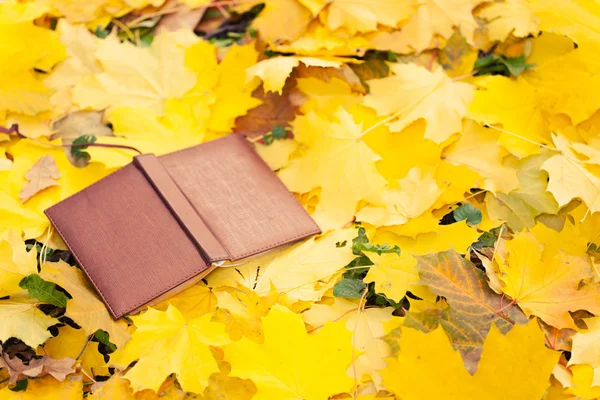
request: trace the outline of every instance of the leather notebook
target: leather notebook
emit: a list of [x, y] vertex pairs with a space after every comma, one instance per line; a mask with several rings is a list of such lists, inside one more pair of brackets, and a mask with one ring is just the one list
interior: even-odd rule
[[202, 279], [222, 261], [236, 261], [320, 233], [320, 229], [242, 135], [232, 134], [223, 138], [158, 157], [151, 154], [136, 155], [133, 162], [46, 210], [46, 214], [94, 286], [115, 319], [134, 312], [180, 291]]

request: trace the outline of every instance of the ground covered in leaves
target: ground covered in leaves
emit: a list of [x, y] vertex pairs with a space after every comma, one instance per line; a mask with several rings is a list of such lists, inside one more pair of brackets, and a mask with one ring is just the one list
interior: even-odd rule
[[[600, 231], [600, 5], [590, 0], [181, 0], [5, 1], [0, 1], [0, 393], [2, 399], [276, 399], [590, 399], [600, 397], [600, 277], [598, 262]], [[232, 268], [219, 268], [202, 282], [140, 314], [114, 322], [42, 211], [130, 162], [134, 153], [125, 146], [160, 155], [236, 132], [245, 134], [260, 154], [321, 226], [323, 234]]]

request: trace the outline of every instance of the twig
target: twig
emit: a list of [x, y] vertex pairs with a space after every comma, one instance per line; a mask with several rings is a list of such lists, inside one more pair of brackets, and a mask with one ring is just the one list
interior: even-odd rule
[[89, 143], [67, 144], [56, 145], [54, 144], [44, 142], [27, 136], [21, 133], [19, 130], [18, 124], [12, 124], [9, 128], [5, 128], [0, 126], [0, 133], [7, 134], [16, 133], [20, 138], [27, 139], [31, 140], [39, 144], [50, 147], [59, 148], [68, 148], [87, 147], [89, 146], [94, 147], [115, 148], [135, 151], [139, 154], [144, 154], [136, 148], [131, 146], [125, 145], [102, 143]]
[[79, 353], [76, 358], [76, 360], [79, 360], [83, 354], [88, 345], [91, 340], [93, 335], [88, 335], [88, 336], [85, 342], [83, 347]]

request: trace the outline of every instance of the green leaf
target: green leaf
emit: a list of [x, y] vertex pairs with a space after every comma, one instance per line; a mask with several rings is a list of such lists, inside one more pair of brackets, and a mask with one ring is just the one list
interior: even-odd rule
[[380, 255], [384, 253], [395, 253], [399, 255], [401, 254], [401, 249], [397, 245], [391, 246], [388, 244], [377, 244], [377, 245], [370, 243], [368, 238], [366, 234], [365, 228], [361, 227], [358, 230], [358, 236], [353, 239], [352, 250], [354, 255], [360, 255], [362, 251], [370, 252], [374, 252]]
[[477, 76], [489, 74], [492, 75], [501, 75], [509, 77], [512, 75], [516, 77], [525, 71], [535, 66], [535, 64], [527, 64], [526, 59], [524, 55], [517, 57], [511, 58], [503, 56], [491, 55], [487, 55], [476, 60], [474, 67]]
[[453, 213], [455, 221], [458, 222], [462, 221], [466, 219], [469, 225], [476, 225], [480, 223], [482, 219], [482, 215], [481, 211], [472, 205], [468, 203], [466, 203], [455, 209]]
[[100, 26], [97, 26], [95, 31], [94, 34], [99, 38], [103, 39], [107, 37], [110, 33], [110, 30], [106, 29], [106, 30], [101, 28]]
[[263, 140], [266, 145], [268, 145], [272, 144], [274, 140], [279, 140], [287, 138], [288, 134], [288, 133], [285, 127], [280, 125], [277, 125], [273, 127], [271, 132], [265, 135], [264, 134]]
[[24, 391], [27, 389], [28, 385], [28, 379], [24, 379], [17, 381], [17, 382], [14, 387], [8, 389], [15, 392]]
[[500, 59], [504, 65], [508, 68], [509, 72], [514, 76], [517, 76], [529, 68], [533, 67], [533, 64], [529, 65], [527, 63], [524, 55], [513, 58], [509, 58], [501, 56]]
[[[368, 271], [370, 266], [375, 265], [365, 254], [361, 254], [361, 255], [357, 257], [351, 262], [344, 267], [349, 270], [344, 273], [344, 278], [353, 279], [361, 279], [366, 275]], [[363, 266], [365, 268], [359, 268]]]
[[358, 279], [350, 279], [344, 278], [335, 285], [333, 289], [333, 293], [335, 297], [352, 298], [361, 298], [365, 290], [366, 286], [362, 280]]
[[111, 352], [113, 352], [117, 350], [117, 346], [111, 342], [110, 343], [110, 338], [109, 333], [103, 330], [99, 329], [94, 333], [94, 339], [108, 347]]
[[28, 290], [30, 296], [34, 297], [45, 303], [48, 303], [58, 307], [65, 308], [67, 304], [68, 298], [66, 294], [58, 290], [56, 284], [43, 280], [38, 274], [32, 274], [25, 277], [20, 281], [19, 286], [24, 289]]
[[88, 144], [96, 142], [97, 138], [92, 135], [82, 135], [75, 139], [72, 144], [81, 146], [77, 146], [71, 147], [71, 153], [76, 160], [80, 159], [85, 158], [89, 159], [90, 155], [85, 150], [89, 146], [82, 146], [80, 145]]

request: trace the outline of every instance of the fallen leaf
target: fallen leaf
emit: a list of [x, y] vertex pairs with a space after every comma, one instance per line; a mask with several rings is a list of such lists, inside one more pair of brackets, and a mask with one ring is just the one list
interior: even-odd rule
[[197, 83], [197, 75], [184, 66], [185, 47], [178, 44], [178, 34], [163, 32], [154, 39], [151, 46], [145, 48], [137, 47], [126, 41], [122, 43], [112, 36], [100, 42], [96, 55], [103, 68], [102, 72], [86, 77], [77, 83], [73, 90], [73, 102], [84, 108], [102, 109], [108, 107], [126, 106], [135, 107], [147, 107], [159, 115], [163, 114], [166, 100], [172, 98], [180, 98]]
[[50, 375], [60, 382], [64, 381], [69, 374], [75, 373], [74, 367], [76, 360], [71, 358], [55, 359], [46, 355], [41, 358], [34, 358], [26, 365], [18, 358], [11, 359], [3, 352], [0, 359], [0, 365], [8, 370], [10, 375], [10, 379], [9, 383], [12, 385], [16, 384], [19, 380], [30, 378], [37, 378]]
[[[53, 123], [52, 130], [55, 132], [50, 139], [61, 138], [63, 146], [72, 144], [74, 140], [84, 135], [96, 137], [107, 136], [112, 136], [113, 132], [104, 122], [104, 111], [78, 111], [68, 114]], [[77, 158], [72, 155], [72, 148], [66, 147], [64, 150], [67, 157], [72, 164], [78, 167], [83, 167], [89, 163], [90, 157], [83, 157]]]
[[439, 296], [443, 296], [449, 305], [442, 313], [440, 323], [452, 341], [452, 346], [459, 351], [466, 369], [472, 374], [476, 373], [481, 356], [485, 340], [492, 325], [496, 326], [501, 333], [505, 334], [512, 329], [515, 324], [523, 324], [528, 320], [519, 309], [508, 301], [503, 304], [503, 298], [488, 287], [485, 275], [470, 262], [466, 260], [453, 250], [425, 256], [417, 257], [420, 283], [428, 285], [431, 291]]
[[78, 400], [82, 398], [83, 394], [83, 386], [81, 376], [74, 376], [68, 377], [65, 381], [61, 382], [57, 381], [54, 377], [49, 376], [38, 379], [28, 380], [27, 391], [13, 391], [6, 387], [0, 391], [0, 398], [8, 400], [51, 400], [59, 398], [62, 400]]
[[256, 78], [262, 80], [265, 91], [269, 91], [281, 93], [284, 87], [286, 80], [291, 73], [293, 69], [302, 63], [306, 66], [321, 67], [338, 67], [342, 64], [338, 61], [333, 61], [309, 57], [274, 57], [262, 61], [247, 69], [247, 80], [250, 81]]
[[336, 247], [336, 242], [351, 241], [356, 233], [351, 229], [335, 231], [317, 240], [313, 237], [301, 243], [265, 255], [234, 268], [219, 268], [207, 277], [210, 286], [227, 286], [234, 287], [238, 282], [244, 286], [255, 291], [261, 296], [270, 293], [272, 284], [281, 295], [285, 295], [291, 302], [300, 301], [318, 301], [327, 289], [321, 285], [329, 282], [342, 268], [352, 261], [355, 257], [349, 248]]
[[[467, 83], [454, 81], [447, 76], [443, 69], [439, 68], [432, 72], [413, 64], [394, 64], [389, 68], [396, 75], [366, 82], [370, 88], [370, 93], [365, 97], [364, 104], [376, 110], [378, 115], [390, 118], [390, 129], [395, 132], [400, 131], [413, 122], [422, 118], [426, 120], [427, 124], [424, 137], [438, 143], [443, 142], [462, 129], [462, 118], [466, 115], [467, 105], [473, 98], [474, 87]], [[454, 98], [453, 104], [448, 109], [447, 98]]]
[[128, 371], [125, 376], [130, 382], [135, 392], [146, 389], [158, 390], [161, 384], [170, 374], [175, 373], [183, 389], [195, 392], [201, 392], [207, 385], [210, 374], [218, 371], [217, 362], [210, 353], [209, 345], [222, 346], [230, 341], [222, 323], [210, 322], [212, 314], [206, 314], [199, 317], [187, 320], [175, 306], [170, 306], [167, 310], [163, 312], [151, 308], [139, 316], [132, 318], [137, 328], [129, 342], [123, 348], [120, 360], [124, 366], [137, 359], [137, 364]]
[[539, 30], [538, 25], [539, 20], [533, 11], [525, 1], [521, 0], [507, 0], [501, 3], [492, 3], [486, 6], [483, 10], [479, 11], [478, 16], [489, 21], [487, 27], [491, 41], [504, 41], [509, 34], [519, 37], [525, 37], [531, 34], [537, 34]]
[[477, 24], [472, 14], [473, 9], [483, 1], [479, 0], [425, 0], [418, 3], [418, 8], [414, 14], [403, 27], [401, 31], [399, 40], [404, 40], [409, 41], [410, 45], [415, 51], [420, 52], [432, 46], [433, 41], [435, 48], [438, 40], [437, 36], [447, 39], [453, 34], [455, 27], [459, 29], [463, 37], [471, 44]]
[[[588, 259], [578, 255], [570, 254], [564, 247], [560, 250], [550, 247], [550, 243], [542, 244], [534, 234], [523, 232], [515, 235], [513, 239], [506, 243], [507, 254], [496, 254], [500, 257], [498, 278], [505, 284], [503, 291], [514, 300], [527, 315], [536, 315], [549, 324], [557, 328], [577, 328], [568, 311], [585, 310], [592, 312], [599, 312], [600, 294], [597, 283], [579, 285], [592, 277], [592, 267]], [[552, 235], [559, 236], [556, 232], [546, 229]]]
[[20, 234], [12, 230], [0, 232], [0, 259], [2, 262], [0, 265], [0, 296], [7, 296], [21, 292], [22, 290], [19, 284], [24, 277], [37, 272], [37, 252], [33, 249], [28, 252]]
[[[451, 399], [478, 398], [494, 399], [519, 398], [540, 398], [548, 386], [550, 375], [561, 354], [545, 347], [543, 334], [534, 321], [524, 326], [517, 326], [504, 336], [496, 327], [492, 327], [484, 346], [478, 371], [472, 377], [461, 365], [460, 355], [453, 349], [448, 339], [439, 328], [430, 333], [425, 333], [412, 329], [403, 329], [400, 341], [400, 351], [398, 359], [388, 359], [388, 369], [381, 371], [386, 387], [404, 399], [440, 398]], [[437, 384], [428, 384], [433, 379]], [[404, 377], [399, 381], [398, 376]]]
[[[376, 204], [381, 202], [380, 197], [385, 181], [377, 171], [374, 164], [380, 157], [361, 140], [369, 128], [355, 121], [352, 114], [341, 108], [335, 114], [336, 121], [332, 122], [322, 117], [311, 115], [309, 123], [315, 133], [320, 131], [319, 140], [312, 144], [305, 157], [292, 160], [289, 166], [280, 172], [279, 176], [290, 190], [301, 193], [305, 193], [316, 187], [321, 187], [320, 201], [315, 212], [314, 217], [323, 230], [342, 226], [352, 220], [358, 201], [364, 199]], [[301, 143], [305, 137], [297, 133], [296, 137]], [[312, 139], [307, 137], [309, 144]]]
[[0, 341], [5, 342], [11, 337], [18, 338], [26, 344], [32, 347], [36, 347], [52, 336], [48, 328], [58, 323], [58, 321], [39, 310], [35, 303], [31, 302], [28, 298], [23, 299], [20, 296], [16, 298], [12, 296], [10, 300], [0, 300]]
[[59, 171], [55, 159], [49, 154], [39, 159], [25, 174], [25, 178], [30, 182], [24, 185], [19, 195], [19, 197], [23, 203], [25, 202], [38, 193], [49, 187], [61, 185], [56, 179], [60, 179], [61, 175]]
[[[322, 399], [334, 394], [347, 391], [353, 382], [344, 372], [351, 359], [351, 334], [341, 322], [328, 324], [316, 333], [311, 335], [307, 334], [301, 317], [281, 306], [274, 306], [264, 320], [265, 340], [263, 344], [257, 344], [245, 338], [224, 347], [225, 359], [232, 365], [232, 374], [244, 378], [252, 378], [258, 389], [255, 399], [291, 398]], [[285, 326], [285, 335], [280, 331]]]
[[503, 159], [508, 153], [496, 144], [499, 136], [497, 131], [482, 126], [471, 121], [466, 121], [464, 128], [463, 133], [457, 141], [444, 150], [443, 158], [451, 164], [459, 166], [466, 166], [483, 177], [484, 181], [482, 187], [495, 193], [499, 192], [508, 193], [519, 187], [519, 181], [517, 175], [517, 170], [503, 165]]
[[281, 93], [269, 91], [265, 91], [262, 85], [253, 92], [252, 96], [260, 100], [263, 103], [249, 110], [247, 114], [239, 117], [235, 120], [235, 131], [251, 138], [257, 137], [269, 132], [276, 126], [287, 126], [294, 119], [295, 113], [295, 108], [290, 101], [289, 86], [287, 82]]
[[121, 348], [125, 342], [129, 340], [129, 335], [126, 329], [127, 325], [123, 320], [119, 321], [114, 321], [103, 302], [98, 297], [95, 290], [91, 285], [81, 270], [75, 267], [71, 267], [63, 261], [55, 263], [45, 263], [40, 274], [43, 279], [53, 282], [65, 289], [72, 297], [67, 303], [67, 309], [65, 314], [79, 325], [89, 335], [95, 333], [97, 329], [102, 329], [108, 332], [110, 336], [110, 341]]

